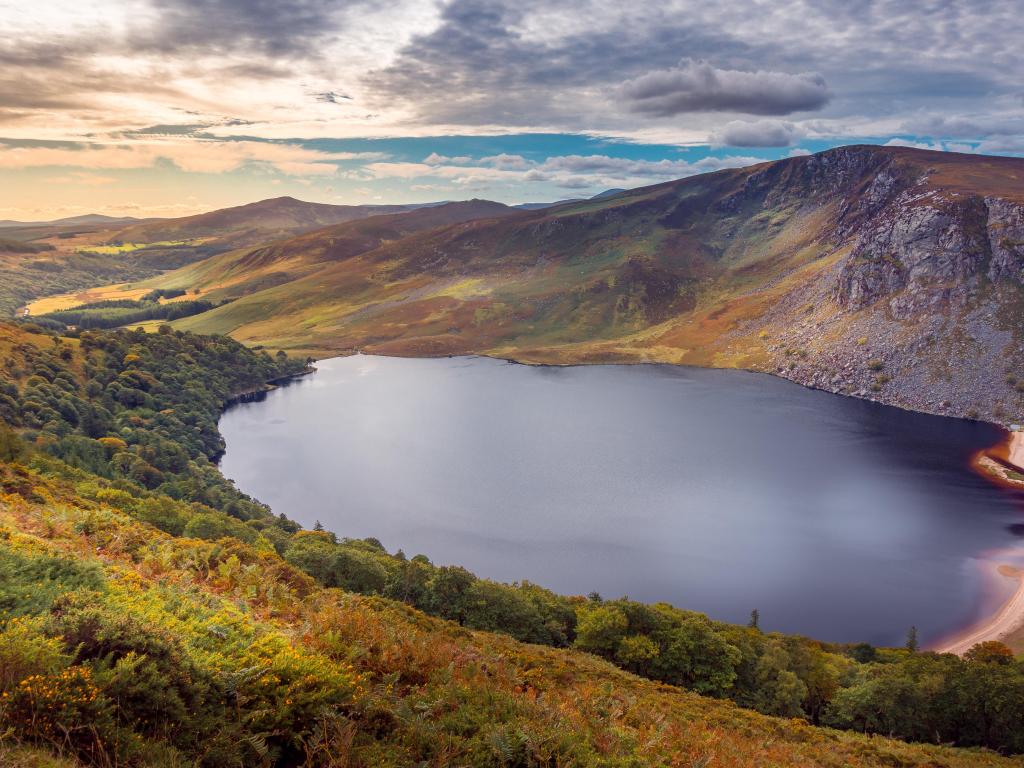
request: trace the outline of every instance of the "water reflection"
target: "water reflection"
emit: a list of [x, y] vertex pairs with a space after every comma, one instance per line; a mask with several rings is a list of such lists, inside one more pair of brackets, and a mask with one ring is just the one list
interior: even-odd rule
[[913, 623], [927, 640], [971, 619], [981, 610], [978, 555], [1012, 543], [1020, 518], [1012, 496], [993, 487], [966, 469], [967, 457], [999, 436], [990, 426], [916, 414], [808, 390], [764, 375], [661, 366], [535, 368], [476, 358], [420, 360], [359, 356], [320, 361], [318, 373], [270, 394], [264, 401], [233, 406], [220, 422], [228, 447], [221, 466], [239, 487], [308, 526], [319, 520], [342, 536], [376, 536], [392, 549], [424, 553], [438, 563], [456, 563], [498, 580], [528, 579], [560, 591], [667, 601], [726, 620], [743, 621], [756, 606], [765, 627], [830, 639], [897, 643]]

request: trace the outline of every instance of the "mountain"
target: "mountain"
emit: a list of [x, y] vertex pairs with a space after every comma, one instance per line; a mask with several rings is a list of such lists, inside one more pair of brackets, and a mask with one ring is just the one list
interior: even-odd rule
[[123, 229], [110, 238], [111, 242], [134, 243], [149, 243], [198, 241], [209, 251], [220, 252], [233, 248], [256, 244], [340, 223], [376, 215], [412, 210], [413, 206], [395, 205], [370, 205], [356, 206], [309, 203], [285, 196], [181, 218], [145, 223]]
[[[520, 203], [511, 207], [523, 210], [538, 210], [575, 202], [580, 202], [586, 198], [569, 198], [553, 202], [543, 203]], [[597, 194], [588, 199], [595, 200], [616, 195], [626, 191], [625, 189], [613, 188]]]
[[522, 203], [511, 206], [517, 209], [524, 210], [539, 210], [574, 202], [579, 202], [582, 198], [571, 198], [553, 202], [537, 203]]
[[327, 265], [373, 250], [417, 232], [478, 219], [503, 217], [515, 213], [514, 209], [499, 203], [483, 200], [468, 201], [415, 207], [406, 212], [372, 216], [318, 229], [306, 234], [284, 239], [254, 248], [243, 248], [224, 253], [150, 282], [161, 287], [170, 287], [202, 292], [204, 296], [220, 301], [234, 299], [271, 286], [287, 283], [317, 271]]
[[11, 220], [0, 220], [0, 228], [15, 227], [59, 226], [64, 225], [107, 225], [114, 226], [119, 225], [123, 226], [143, 221], [135, 217], [114, 217], [98, 214], [87, 214], [78, 216], [68, 217], [47, 221], [24, 222]]
[[[768, 371], [813, 386], [928, 411], [1015, 421], [1024, 413], [1016, 376], [1024, 359], [1024, 160], [877, 146], [854, 146], [737, 169], [730, 169], [552, 208], [441, 226], [320, 260], [315, 240], [275, 246], [304, 265], [297, 273], [286, 269], [260, 290], [225, 293], [231, 304], [178, 322], [176, 327], [231, 334], [244, 341], [323, 355], [353, 350], [412, 355], [479, 353], [545, 363], [653, 361]], [[168, 273], [154, 283], [187, 289], [199, 273]], [[272, 266], [263, 261], [251, 267], [263, 276]]]

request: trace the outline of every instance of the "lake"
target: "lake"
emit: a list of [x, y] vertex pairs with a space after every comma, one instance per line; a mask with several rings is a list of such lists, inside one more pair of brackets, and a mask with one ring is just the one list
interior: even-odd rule
[[318, 371], [255, 401], [230, 407], [219, 422], [228, 446], [220, 467], [243, 490], [310, 528], [317, 521], [343, 537], [377, 537], [392, 551], [427, 555], [434, 563], [463, 565], [478, 575], [504, 581], [529, 580], [559, 592], [664, 601], [726, 621], [744, 622], [756, 607], [766, 629], [800, 633], [827, 640], [901, 644], [910, 625], [928, 642], [991, 611], [1002, 596], [987, 588], [981, 565], [987, 552], [1014, 544], [1022, 499], [991, 485], [967, 468], [971, 454], [998, 441], [1001, 432], [990, 425], [925, 415], [807, 389], [764, 374], [655, 365], [628, 366], [532, 367], [483, 358], [409, 359], [360, 355], [317, 362]]

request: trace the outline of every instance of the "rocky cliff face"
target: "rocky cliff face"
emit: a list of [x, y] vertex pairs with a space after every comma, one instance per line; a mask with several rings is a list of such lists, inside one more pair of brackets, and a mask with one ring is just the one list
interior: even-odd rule
[[998, 198], [954, 195], [930, 188], [926, 180], [894, 196], [871, 216], [857, 234], [852, 254], [843, 266], [835, 287], [834, 297], [842, 307], [859, 309], [885, 299], [893, 318], [906, 320], [922, 312], [946, 307], [963, 308], [986, 279], [994, 284], [1003, 281], [1019, 284], [1024, 281], [1024, 206]]
[[[787, 343], [772, 348], [776, 373], [817, 387], [938, 413], [975, 416], [1006, 422], [1019, 420], [1024, 411], [1024, 369], [1024, 204], [1012, 188], [1004, 195], [985, 194], [957, 182], [956, 172], [920, 161], [948, 162], [947, 158], [889, 155], [867, 148], [848, 148], [837, 152], [883, 157], [879, 165], [844, 157], [841, 166], [860, 170], [865, 176], [853, 180], [847, 172], [840, 188], [843, 198], [829, 233], [836, 249], [849, 251], [817, 285], [800, 287], [795, 293], [816, 298], [816, 310], [779, 334]], [[795, 362], [781, 353], [798, 346], [802, 353]], [[971, 158], [956, 159], [966, 167]]]

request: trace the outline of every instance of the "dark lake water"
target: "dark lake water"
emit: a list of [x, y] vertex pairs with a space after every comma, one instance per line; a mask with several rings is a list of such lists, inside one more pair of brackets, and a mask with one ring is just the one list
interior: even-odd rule
[[992, 426], [918, 414], [810, 390], [772, 377], [749, 373], [659, 366], [526, 367], [483, 358], [409, 359], [358, 356], [320, 361], [317, 373], [269, 394], [264, 401], [230, 407], [219, 424], [228, 444], [221, 468], [241, 489], [309, 527], [318, 520], [341, 536], [378, 538], [390, 549], [425, 554], [436, 563], [463, 565], [479, 575], [505, 581], [527, 579], [560, 592], [665, 601], [724, 620], [743, 622], [756, 607], [766, 628], [832, 640], [900, 644], [913, 623], [927, 642], [982, 615], [999, 596], [986, 593], [979, 564], [985, 552], [1014, 543], [1010, 527], [1021, 519], [1019, 499], [990, 485], [966, 467], [970, 454], [999, 440]]

